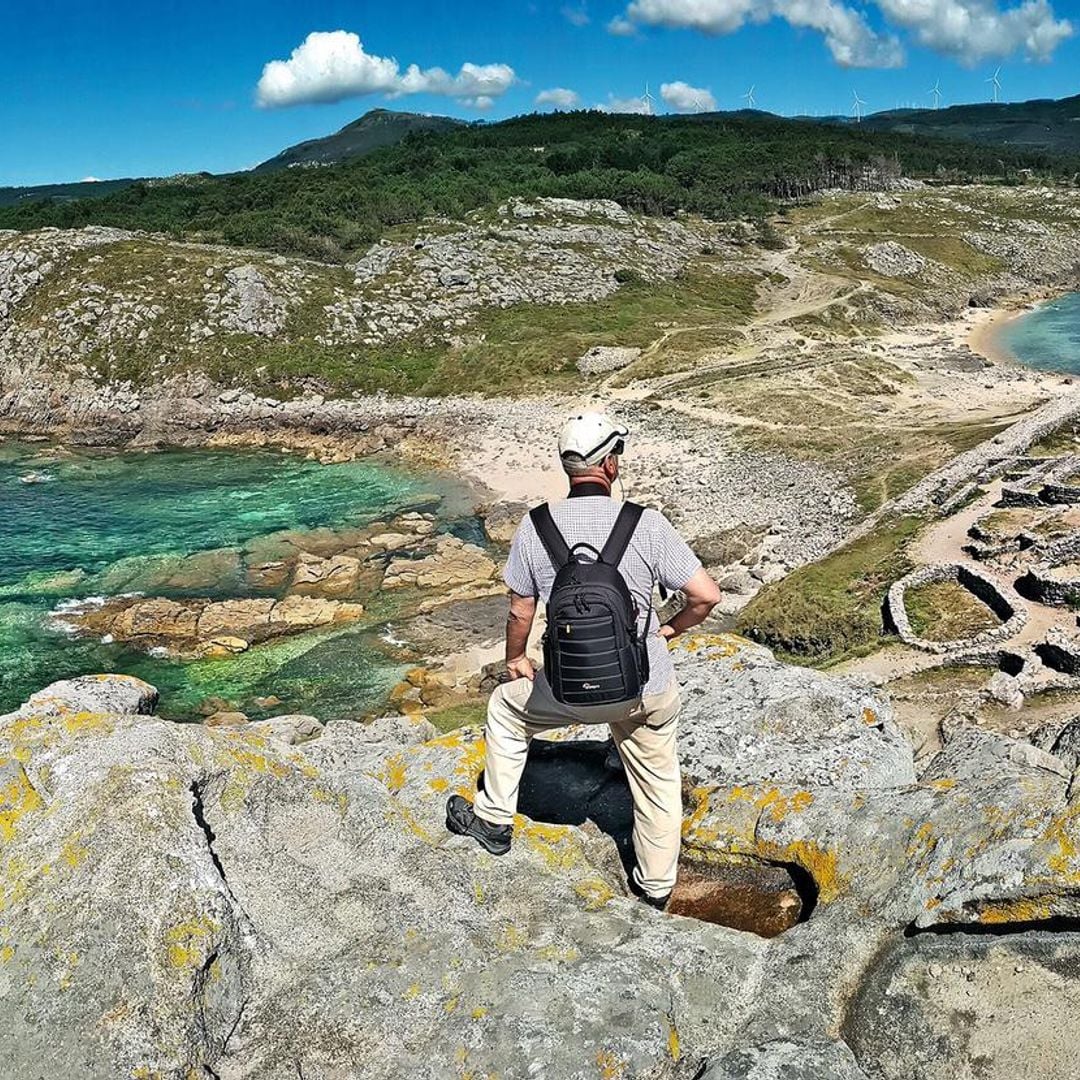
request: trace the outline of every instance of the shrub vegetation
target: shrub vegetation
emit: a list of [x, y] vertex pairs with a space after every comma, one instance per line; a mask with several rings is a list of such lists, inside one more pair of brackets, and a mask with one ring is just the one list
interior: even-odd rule
[[253, 247], [333, 261], [343, 261], [396, 226], [434, 215], [455, 219], [515, 195], [613, 199], [631, 211], [660, 215], [690, 212], [714, 219], [764, 218], [778, 199], [798, 198], [826, 188], [875, 188], [888, 178], [902, 175], [954, 181], [997, 179], [1005, 183], [1022, 168], [1050, 176], [1072, 177], [1080, 162], [1048, 153], [762, 116], [729, 115], [645, 117], [583, 112], [523, 116], [495, 124], [469, 125], [446, 132], [417, 132], [368, 156], [325, 167], [139, 182], [99, 198], [64, 201], [45, 199], [0, 208], [0, 228], [77, 227], [93, 224], [148, 230], [178, 237]]

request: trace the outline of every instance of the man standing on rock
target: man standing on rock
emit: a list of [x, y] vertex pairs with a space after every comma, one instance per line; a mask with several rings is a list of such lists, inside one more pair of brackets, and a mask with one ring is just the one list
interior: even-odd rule
[[[609, 724], [626, 773], [634, 805], [633, 839], [636, 861], [630, 885], [650, 905], [663, 909], [675, 884], [682, 823], [681, 781], [675, 734], [681, 701], [667, 642], [703, 621], [720, 598], [718, 587], [664, 515], [610, 498], [628, 431], [597, 412], [584, 412], [568, 419], [559, 439], [560, 462], [569, 479], [569, 498], [538, 508], [524, 518], [515, 535], [503, 578], [511, 591], [506, 637], [506, 662], [510, 680], [493, 692], [488, 707], [484, 780], [473, 804], [456, 794], [447, 803], [447, 829], [471, 837], [495, 855], [507, 853], [529, 744], [535, 734], [571, 724]], [[525, 650], [540, 599], [548, 606], [544, 669], [535, 669]], [[654, 585], [683, 593], [686, 601], [679, 613], [662, 626], [651, 606]]]

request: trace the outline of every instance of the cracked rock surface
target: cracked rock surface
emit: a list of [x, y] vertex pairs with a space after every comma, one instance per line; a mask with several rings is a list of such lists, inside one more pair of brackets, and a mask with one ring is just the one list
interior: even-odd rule
[[[464, 1075], [659, 1078], [866, 1080], [907, 1076], [1063, 1077], [1038, 1063], [1070, 1060], [1062, 1034], [1075, 1018], [1080, 804], [1070, 793], [1071, 770], [997, 735], [946, 747], [918, 782], [885, 701], [864, 686], [785, 666], [737, 637], [693, 638], [676, 652], [687, 693], [684, 862], [695, 867], [795, 867], [810, 890], [800, 923], [772, 938], [654, 911], [626, 895], [618, 842], [628, 804], [602, 762], [601, 732], [547, 743], [528, 767], [512, 853], [497, 860], [442, 827], [447, 794], [472, 794], [483, 759], [481, 732], [465, 728], [440, 737], [426, 721], [397, 717], [371, 723], [306, 721], [302, 743], [289, 724], [233, 729], [173, 724], [152, 716], [154, 689], [132, 678], [102, 675], [53, 685], [0, 722], [0, 837], [3, 859], [0, 936], [0, 1075], [22, 1077], [430, 1078]], [[991, 1021], [1015, 1005], [1025, 1052]], [[1059, 1010], [1052, 1025], [1023, 1000]], [[772, 747], [773, 771], [762, 771], [761, 746]]]

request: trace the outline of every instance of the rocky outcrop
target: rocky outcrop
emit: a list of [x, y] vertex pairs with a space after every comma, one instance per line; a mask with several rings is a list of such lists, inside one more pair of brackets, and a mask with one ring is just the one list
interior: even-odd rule
[[77, 633], [104, 636], [146, 651], [183, 658], [225, 656], [246, 650], [252, 645], [278, 637], [356, 621], [364, 612], [363, 604], [296, 595], [282, 599], [252, 598], [217, 601], [203, 599], [179, 600], [122, 596], [102, 602], [68, 605], [58, 619], [65, 628]]
[[[922, 274], [933, 264], [924, 257], [894, 241], [887, 241], [865, 247], [862, 252], [864, 260], [871, 270], [886, 277], [904, 277]], [[944, 267], [934, 267], [940, 272]]]
[[440, 536], [431, 553], [415, 559], [393, 559], [387, 566], [382, 585], [383, 589], [395, 589], [410, 586], [425, 588], [452, 588], [462, 586], [483, 586], [492, 582], [497, 572], [498, 567], [482, 548], [451, 535]]
[[595, 375], [620, 370], [637, 360], [641, 354], [641, 349], [636, 347], [593, 346], [576, 361], [579, 372], [585, 375]]
[[328, 342], [352, 342], [371, 345], [428, 329], [454, 334], [468, 325], [472, 314], [483, 307], [507, 307], [518, 304], [558, 304], [600, 300], [618, 290], [622, 271], [651, 282], [674, 276], [706, 241], [703, 233], [686, 223], [633, 217], [615, 203], [604, 200], [585, 201], [540, 199], [530, 202], [515, 200], [499, 208], [495, 215], [448, 230], [443, 222], [402, 243], [383, 239], [352, 266], [356, 288], [353, 295], [343, 297], [325, 308], [331, 325], [321, 338]]
[[[0, 835], [4, 857], [0, 943], [0, 1072], [9, 1078], [219, 1075], [270, 1080], [292, 1075], [437, 1078], [474, 1073], [506, 1078], [683, 1077], [831, 1080], [967, 1075], [975, 1055], [985, 1075], [1066, 1077], [1068, 1073], [1024, 1071], [1024, 1062], [1054, 1061], [1055, 1025], [1024, 1024], [1024, 1055], [1000, 1038], [1004, 982], [955, 980], [954, 968], [986, 971], [971, 944], [1005, 939], [933, 934], [936, 928], [969, 925], [989, 935], [1080, 911], [1080, 811], [1059, 758], [991, 734], [948, 744], [919, 782], [884, 702], [864, 687], [779, 665], [763, 650], [723, 636], [697, 640], [675, 654], [687, 696], [688, 773], [684, 847], [700, 902], [702, 874], [722, 883], [727, 865], [740, 883], [786, 869], [799, 900], [799, 922], [774, 938], [656, 912], [627, 896], [619, 853], [631, 827], [625, 788], [603, 768], [604, 746], [594, 738], [534, 743], [510, 855], [497, 861], [443, 830], [442, 807], [448, 792], [472, 793], [484, 755], [477, 731], [438, 736], [426, 722], [399, 717], [366, 725], [334, 721], [293, 745], [252, 725], [224, 728], [171, 724], [148, 715], [154, 692], [136, 680], [101, 677], [52, 687], [0, 722]], [[1059, 928], [1048, 946], [1010, 936], [1027, 994], [1060, 1008], [1079, 934]], [[926, 1037], [935, 1002], [964, 999], [946, 1039]], [[883, 1014], [910, 1051], [900, 1072], [893, 1039], [880, 1037]], [[930, 962], [930, 982], [915, 973], [921, 957]]]

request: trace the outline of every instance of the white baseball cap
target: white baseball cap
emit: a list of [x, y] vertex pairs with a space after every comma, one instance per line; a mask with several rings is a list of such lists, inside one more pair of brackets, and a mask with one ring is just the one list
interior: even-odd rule
[[571, 416], [564, 424], [559, 439], [559, 453], [561, 458], [571, 457], [590, 465], [597, 465], [612, 453], [621, 453], [623, 440], [630, 434], [627, 427], [616, 423], [600, 412], [588, 411]]

